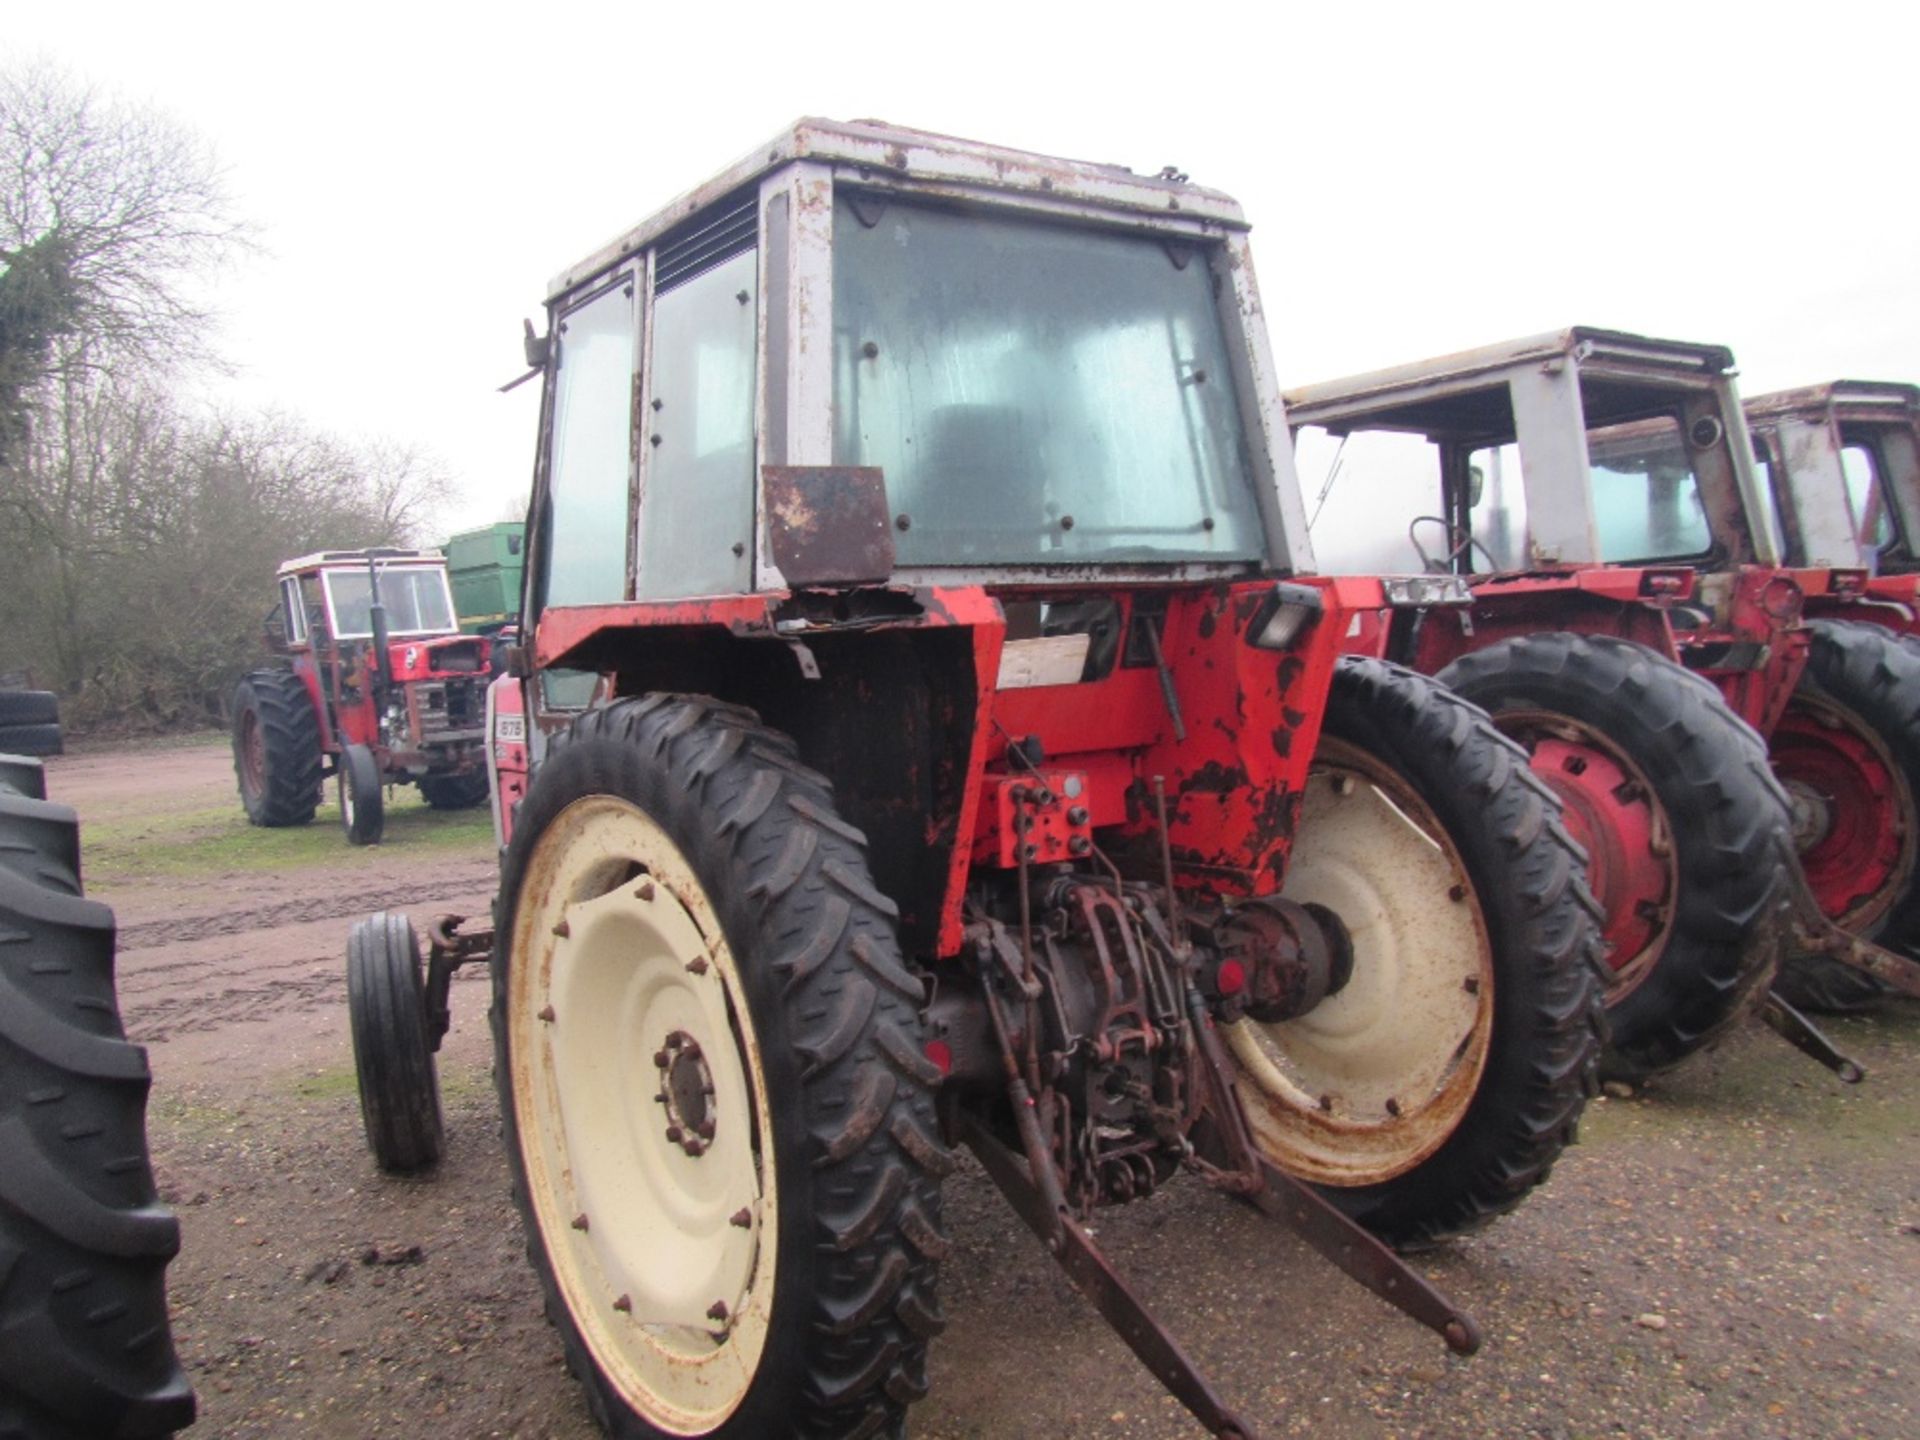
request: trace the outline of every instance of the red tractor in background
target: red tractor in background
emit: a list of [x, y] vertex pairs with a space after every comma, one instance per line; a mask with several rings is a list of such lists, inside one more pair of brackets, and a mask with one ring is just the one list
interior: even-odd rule
[[941, 1183], [963, 1143], [1144, 1363], [1217, 1436], [1255, 1436], [1102, 1256], [1089, 1217], [1189, 1174], [1290, 1224], [1346, 1272], [1468, 1353], [1474, 1325], [1390, 1250], [1481, 1226], [1544, 1180], [1598, 1078], [1597, 913], [1555, 799], [1481, 712], [1407, 669], [1340, 652], [1379, 584], [1315, 578], [1240, 208], [1193, 184], [883, 126], [806, 120], [559, 277], [529, 357], [546, 384], [529, 527], [524, 640], [488, 700], [503, 871], [490, 932], [434, 920], [426, 962], [405, 916], [362, 920], [348, 940], [348, 995], [368, 1138], [385, 1168], [430, 1165], [442, 1146], [432, 1067], [454, 965], [491, 961], [495, 1066], [513, 1187], [551, 1315], [599, 1423], [621, 1437], [898, 1436], [940, 1331]]
[[415, 783], [430, 806], [441, 809], [472, 808], [488, 798], [484, 742], [485, 690], [491, 678], [489, 640], [458, 633], [443, 557], [435, 550], [375, 549], [323, 552], [287, 562], [279, 568], [280, 602], [268, 619], [268, 645], [288, 659], [286, 666], [253, 670], [237, 685], [233, 705], [233, 747], [240, 795], [252, 824], [273, 827], [306, 824], [316, 813], [327, 773], [337, 775], [342, 823], [351, 844], [378, 844], [385, 828], [384, 786]]
[[[1857, 713], [1822, 708], [1823, 725], [1810, 731], [1791, 718], [1826, 700], [1806, 673], [1810, 638], [1801, 610], [1812, 576], [1780, 568], [1726, 350], [1583, 327], [1293, 391], [1285, 396], [1303, 471], [1321, 470], [1313, 532], [1325, 568], [1415, 572], [1459, 587], [1449, 596], [1420, 593], [1353, 632], [1349, 648], [1406, 663], [1487, 708], [1563, 800], [1607, 913], [1611, 1074], [1633, 1080], [1675, 1064], [1729, 1026], [1771, 982], [1778, 901], [1793, 907], [1795, 952], [1763, 1013], [1787, 1037], [1852, 1080], [1860, 1073], [1787, 1002], [1818, 1003], [1821, 975], [1836, 964], [1920, 990], [1920, 968], [1871, 944], [1917, 897], [1912, 827], [1881, 835], [1876, 867], [1833, 887], [1812, 886], [1786, 834], [1808, 852], [1808, 827], [1789, 827], [1789, 800], [1769, 768], [1831, 763], [1859, 747], [1885, 747], [1882, 732]], [[1837, 807], [1830, 819], [1842, 827], [1874, 826], [1877, 812]], [[1920, 656], [1900, 656], [1894, 666], [1920, 687]], [[1771, 763], [1764, 735], [1781, 738]]]
[[[1746, 399], [1758, 470], [1774, 502], [1784, 561], [1804, 593], [1811, 643], [1806, 680], [1771, 737], [1776, 769], [1788, 791], [1807, 878], [1829, 913], [1841, 914], [1888, 893], [1877, 939], [1906, 954], [1920, 953], [1920, 903], [1911, 884], [1920, 834], [1920, 678], [1906, 655], [1920, 653], [1920, 563], [1913, 537], [1920, 536], [1920, 387], [1884, 382], [1840, 381]], [[1885, 982], [1851, 967], [1819, 960], [1794, 978], [1812, 1004], [1843, 1011], [1873, 1004], [1887, 993]]]

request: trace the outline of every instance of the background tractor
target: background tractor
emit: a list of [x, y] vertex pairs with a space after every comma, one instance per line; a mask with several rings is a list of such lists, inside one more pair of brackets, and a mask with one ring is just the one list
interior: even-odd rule
[[[1911, 988], [1920, 971], [1864, 941], [1912, 903], [1914, 829], [1881, 841], [1880, 869], [1842, 897], [1810, 880], [1787, 844], [1789, 803], [1769, 764], [1789, 772], [1886, 741], [1866, 717], [1825, 709], [1818, 732], [1779, 728], [1820, 682], [1806, 677], [1810, 636], [1801, 614], [1810, 576], [1779, 566], [1726, 349], [1590, 329], [1575, 329], [1289, 392], [1302, 466], [1325, 476], [1316, 493], [1315, 540], [1330, 569], [1405, 570], [1423, 578], [1398, 583], [1405, 602], [1356, 632], [1351, 647], [1408, 663], [1488, 708], [1564, 801], [1607, 913], [1611, 1073], [1635, 1079], [1677, 1062], [1732, 1024], [1773, 973], [1776, 900], [1783, 895], [1796, 911], [1796, 947], [1821, 954], [1790, 960], [1785, 983], [1793, 999], [1816, 998], [1801, 981], [1837, 964], [1895, 976]], [[1859, 1074], [1776, 992], [1764, 1010], [1775, 1027], [1852, 1079]], [[1841, 796], [1836, 824], [1870, 823]], [[1803, 852], [1812, 844], [1805, 821], [1790, 830]]]
[[[1368, 585], [1315, 578], [1240, 210], [1171, 170], [1157, 178], [882, 126], [806, 120], [560, 276], [529, 358], [546, 383], [529, 531], [524, 645], [488, 700], [503, 869], [491, 932], [434, 921], [426, 957], [404, 917], [364, 920], [349, 941], [349, 995], [370, 1142], [390, 1169], [428, 1164], [441, 1146], [431, 1067], [453, 966], [490, 959], [496, 1068], [515, 1194], [553, 1318], [600, 1423], [619, 1436], [897, 1435], [940, 1327], [941, 1183], [963, 1143], [1139, 1357], [1215, 1435], [1253, 1436], [1100, 1253], [1088, 1217], [1188, 1173], [1287, 1222], [1348, 1273], [1467, 1353], [1474, 1325], [1391, 1251], [1485, 1224], [1545, 1178], [1595, 1082], [1600, 1030], [1595, 911], [1555, 798], [1481, 712], [1409, 669], [1340, 652]], [[581, 711], [578, 675], [597, 677], [603, 699]]]
[[435, 809], [471, 808], [487, 800], [488, 785], [484, 759], [484, 712], [490, 649], [487, 639], [458, 633], [444, 559], [435, 551], [384, 549], [324, 552], [288, 562], [279, 568], [280, 603], [268, 618], [268, 643], [287, 663], [255, 670], [238, 683], [233, 703], [233, 743], [239, 790], [250, 821], [259, 826], [307, 824], [318, 807], [326, 774], [337, 775], [343, 827], [351, 844], [377, 844], [384, 830], [384, 786], [412, 782]]
[[[1783, 560], [1803, 590], [1811, 642], [1807, 673], [1771, 737], [1775, 766], [1792, 800], [1796, 835], [1808, 878], [1826, 913], [1877, 922], [1876, 939], [1905, 954], [1920, 953], [1920, 899], [1914, 879], [1920, 793], [1920, 673], [1909, 656], [1920, 655], [1920, 560], [1909, 537], [1920, 534], [1920, 388], [1905, 384], [1839, 381], [1746, 400], [1759, 473], [1779, 521]], [[1853, 1010], [1883, 998], [1889, 987], [1874, 976], [1819, 956], [1798, 962], [1788, 979], [1797, 998], [1812, 1007]]]

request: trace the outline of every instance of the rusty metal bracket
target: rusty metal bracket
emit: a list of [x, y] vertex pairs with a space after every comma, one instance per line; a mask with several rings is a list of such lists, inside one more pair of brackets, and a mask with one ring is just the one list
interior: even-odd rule
[[450, 987], [453, 972], [464, 964], [490, 958], [495, 936], [490, 928], [462, 934], [455, 933], [466, 917], [455, 914], [441, 914], [427, 925], [429, 948], [424, 994], [429, 1046], [436, 1053], [451, 1026]]
[[1210, 1432], [1224, 1440], [1259, 1440], [1255, 1431], [1226, 1405], [1191, 1360], [1111, 1266], [1090, 1235], [1064, 1208], [1052, 1209], [1020, 1160], [969, 1114], [962, 1117], [962, 1137], [1023, 1220], [1045, 1242], [1077, 1289], [1094, 1305], [1150, 1371]]
[[1833, 1071], [1844, 1083], [1858, 1084], [1866, 1077], [1864, 1068], [1838, 1049], [1823, 1031], [1774, 991], [1770, 991], [1759, 1007], [1760, 1018], [1787, 1042]]
[[1452, 1352], [1470, 1356], [1479, 1350], [1483, 1339], [1475, 1322], [1376, 1237], [1345, 1215], [1307, 1184], [1285, 1174], [1263, 1158], [1258, 1161], [1264, 1185], [1243, 1197], [1267, 1214], [1286, 1220], [1319, 1252], [1355, 1280], [1415, 1320], [1440, 1334]]
[[1876, 978], [1905, 995], [1920, 998], [1920, 963], [1896, 954], [1842, 929], [1822, 912], [1799, 863], [1790, 864], [1789, 869], [1790, 942], [1802, 953], [1826, 956]]

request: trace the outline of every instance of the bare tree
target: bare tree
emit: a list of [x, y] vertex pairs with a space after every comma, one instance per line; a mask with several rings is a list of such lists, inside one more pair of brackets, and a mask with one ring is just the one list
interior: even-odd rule
[[24, 264], [41, 298], [57, 294], [60, 305], [40, 320], [51, 325], [52, 367], [211, 359], [207, 341], [212, 313], [198, 300], [199, 281], [248, 240], [232, 214], [220, 169], [208, 144], [158, 111], [107, 99], [45, 62], [0, 71], [0, 254], [9, 282]]

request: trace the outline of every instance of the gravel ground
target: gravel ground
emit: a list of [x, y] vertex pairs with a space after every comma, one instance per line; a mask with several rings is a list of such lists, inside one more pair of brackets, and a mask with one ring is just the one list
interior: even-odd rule
[[[1865, 1086], [1845, 1088], [1756, 1026], [1642, 1094], [1599, 1101], [1550, 1183], [1514, 1216], [1419, 1263], [1480, 1319], [1488, 1345], [1469, 1361], [1356, 1288], [1277, 1225], [1183, 1180], [1148, 1202], [1102, 1217], [1100, 1240], [1230, 1401], [1269, 1436], [1912, 1437], [1920, 1404], [1920, 1006], [1902, 1003], [1833, 1031], [1871, 1070]], [[590, 1437], [594, 1432], [543, 1317], [506, 1191], [485, 1034], [485, 981], [476, 974], [455, 983], [455, 1029], [441, 1058], [450, 1157], [430, 1182], [383, 1180], [365, 1153], [351, 1071], [339, 960], [350, 915], [426, 891], [448, 909], [485, 900], [486, 852], [422, 846], [268, 871], [118, 879], [95, 890], [121, 910], [128, 1024], [149, 1042], [157, 1076], [150, 1124], [162, 1186], [183, 1219], [184, 1252], [170, 1273], [178, 1340], [203, 1402], [198, 1435]], [[932, 1396], [914, 1412], [918, 1440], [988, 1437], [1185, 1437], [1202, 1435], [1050, 1266], [978, 1170], [965, 1166], [946, 1189], [954, 1251], [943, 1280], [950, 1327], [932, 1352]], [[174, 752], [167, 804], [184, 812], [180, 786], [217, 798], [230, 785], [223, 748]], [[110, 759], [79, 758], [55, 769], [55, 795], [81, 807], [117, 784]]]

